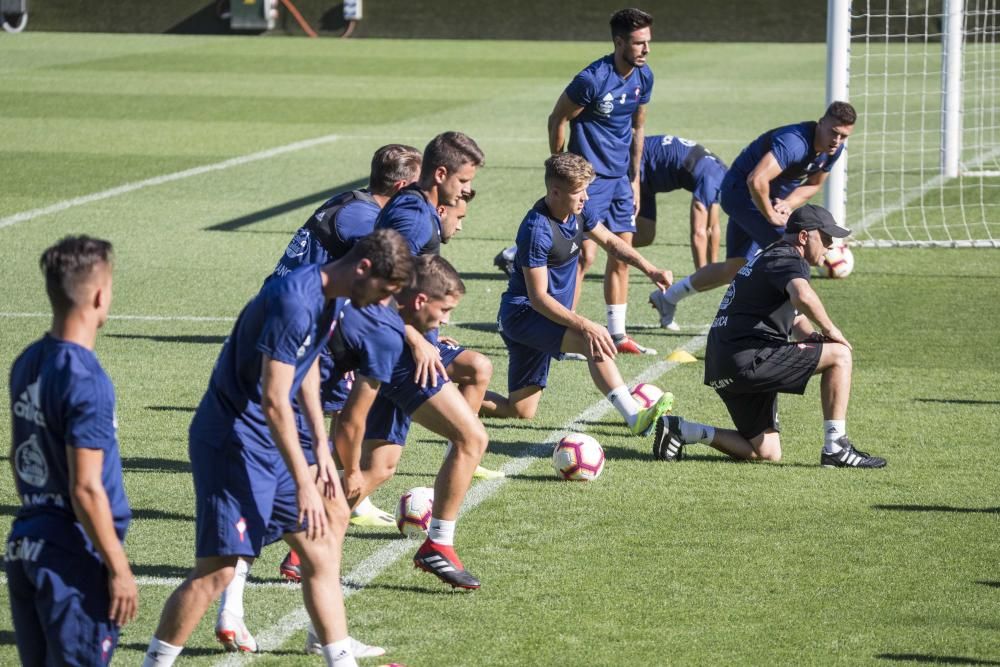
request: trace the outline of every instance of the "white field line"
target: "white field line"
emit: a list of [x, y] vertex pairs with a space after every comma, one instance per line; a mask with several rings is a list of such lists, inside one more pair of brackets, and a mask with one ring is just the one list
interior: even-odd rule
[[[170, 322], [174, 321], [193, 322], [231, 322], [235, 321], [235, 317], [195, 316], [167, 316], [145, 315], [111, 315], [109, 320], [147, 321], [154, 322]], [[51, 319], [52, 313], [33, 312], [0, 312], [0, 318], [18, 318]]]
[[0, 219], [0, 229], [47, 215], [61, 212], [68, 209], [115, 197], [142, 189], [230, 168], [268, 159], [280, 155], [337, 141], [342, 136], [334, 134], [330, 134], [311, 139], [295, 142], [254, 153], [232, 158], [219, 162], [124, 184], [110, 189], [61, 201], [51, 205], [14, 214]]
[[[472, 486], [466, 496], [460, 516], [497, 494], [511, 477], [521, 473], [541, 458], [548, 458], [551, 454], [553, 444], [569, 433], [579, 430], [585, 430], [588, 422], [599, 419], [612, 409], [603, 398], [579, 414], [562, 428], [549, 433], [543, 443], [527, 448], [528, 455], [516, 458], [502, 467], [506, 477], [498, 479], [481, 481]], [[418, 544], [410, 540], [393, 540], [360, 563], [342, 578], [343, 592], [345, 598], [362, 591], [374, 579], [391, 566], [405, 554], [413, 552]], [[294, 633], [306, 627], [310, 620], [304, 608], [300, 606], [283, 617], [272, 626], [254, 634], [263, 653], [255, 654], [230, 654], [213, 664], [217, 667], [235, 667], [262, 656], [284, 644]], [[630, 381], [630, 386], [640, 382], [650, 382], [675, 367], [677, 362], [660, 361]], [[688, 341], [681, 349], [693, 353], [704, 347], [708, 335], [702, 334]], [[428, 574], [428, 583], [436, 584]]]

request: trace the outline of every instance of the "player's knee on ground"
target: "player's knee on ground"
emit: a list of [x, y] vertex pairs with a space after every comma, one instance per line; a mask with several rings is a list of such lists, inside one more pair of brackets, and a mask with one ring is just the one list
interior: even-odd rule
[[782, 455], [780, 437], [777, 432], [768, 432], [751, 439], [751, 442], [757, 455], [758, 459], [773, 462], [780, 462]]

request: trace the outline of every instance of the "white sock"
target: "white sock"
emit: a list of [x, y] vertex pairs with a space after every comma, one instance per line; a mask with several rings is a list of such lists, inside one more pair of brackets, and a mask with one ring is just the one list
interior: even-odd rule
[[607, 322], [607, 327], [611, 336], [625, 336], [626, 330], [626, 320], [627, 304], [606, 304]]
[[327, 667], [357, 667], [357, 663], [351, 651], [351, 642], [349, 637], [344, 639], [322, 646], [321, 650]]
[[183, 646], [175, 646], [157, 639], [156, 636], [152, 637], [142, 665], [144, 667], [171, 667], [182, 650]]
[[682, 279], [672, 284], [665, 294], [667, 301], [675, 305], [685, 298], [686, 298], [698, 292], [691, 284], [690, 276], [687, 276]]
[[707, 425], [680, 419], [679, 424], [681, 433], [681, 437], [685, 444], [695, 443], [710, 444], [714, 440], [715, 432], [715, 427]]
[[606, 397], [609, 402], [615, 407], [625, 420], [629, 427], [633, 426], [640, 411], [640, 407], [629, 391], [626, 385], [621, 386], [611, 390]]
[[246, 560], [238, 558], [235, 568], [235, 575], [229, 584], [224, 590], [221, 597], [218, 613], [218, 618], [221, 618], [223, 611], [227, 612], [240, 618], [244, 617], [244, 606], [243, 601], [245, 584], [250, 570], [250, 565]]
[[441, 545], [454, 546], [454, 537], [456, 525], [456, 521], [432, 518], [428, 532], [428, 536], [431, 541]]
[[364, 497], [352, 511], [352, 516], [358, 516], [372, 513], [377, 510], [368, 497]]
[[516, 256], [516, 250], [517, 248], [516, 245], [507, 248], [502, 251], [503, 258], [509, 261], [513, 261]]
[[841, 437], [846, 435], [846, 420], [824, 420], [823, 424], [824, 434], [824, 447], [828, 453], [838, 453], [842, 448], [835, 442]]

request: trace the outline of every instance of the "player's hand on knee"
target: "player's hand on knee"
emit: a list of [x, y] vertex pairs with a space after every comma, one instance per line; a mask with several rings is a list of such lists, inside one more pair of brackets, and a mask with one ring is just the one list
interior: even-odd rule
[[306, 539], [315, 540], [324, 537], [328, 528], [325, 507], [316, 485], [307, 485], [298, 489], [297, 497], [299, 509], [298, 521], [300, 525], [305, 525]]
[[360, 470], [345, 470], [342, 481], [345, 497], [349, 505], [353, 506], [360, 498], [364, 482], [364, 478]]
[[416, 368], [414, 382], [422, 387], [436, 387], [439, 375], [442, 382], [448, 382], [448, 377], [445, 367], [441, 360], [440, 352], [436, 346], [425, 339], [413, 346], [412, 352]]
[[108, 616], [117, 626], [121, 627], [135, 619], [138, 611], [138, 591], [136, 582], [132, 572], [129, 568], [126, 572], [116, 575], [109, 572], [108, 581], [110, 603]]
[[839, 343], [845, 345], [848, 349], [853, 350], [851, 345], [838, 328], [834, 326], [823, 332], [826, 339], [831, 342]]
[[322, 461], [317, 457], [316, 481], [317, 487], [320, 491], [321, 495], [327, 498], [332, 499], [337, 497], [337, 487], [340, 481], [334, 462], [330, 456], [326, 456]]
[[606, 328], [593, 322], [587, 321], [582, 331], [587, 343], [591, 358], [596, 361], [601, 361], [605, 358], [614, 358], [618, 352], [610, 334]]

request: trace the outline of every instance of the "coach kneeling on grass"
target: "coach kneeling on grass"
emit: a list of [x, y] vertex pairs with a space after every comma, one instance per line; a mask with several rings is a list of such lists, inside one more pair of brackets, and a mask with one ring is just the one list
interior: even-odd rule
[[811, 375], [822, 374], [821, 394], [825, 443], [819, 463], [825, 467], [882, 468], [886, 461], [855, 449], [846, 434], [846, 413], [850, 392], [852, 368], [852, 346], [830, 319], [810, 283], [810, 265], [818, 266], [834, 238], [846, 238], [851, 231], [838, 225], [827, 209], [807, 204], [790, 214], [784, 235], [741, 268], [726, 292], [710, 330], [706, 353], [705, 383], [718, 391], [732, 418], [737, 430], [719, 429], [667, 415], [658, 422], [653, 448], [655, 458], [663, 460], [680, 460], [684, 444], [705, 443], [736, 459], [780, 461], [781, 455], [777, 409], [777, 393], [803, 394]]

